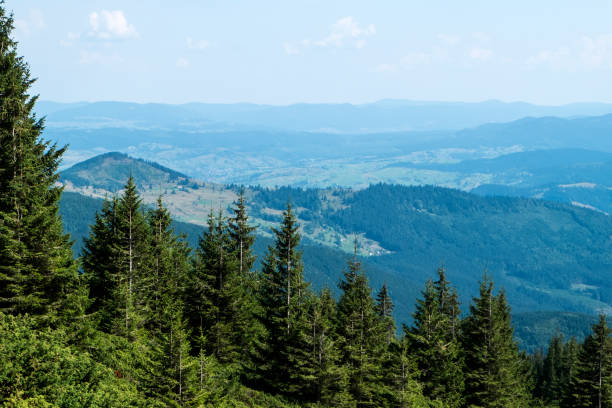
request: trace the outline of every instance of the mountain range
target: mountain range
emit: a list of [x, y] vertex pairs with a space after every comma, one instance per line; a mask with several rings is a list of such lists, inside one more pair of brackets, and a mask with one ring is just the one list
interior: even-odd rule
[[[290, 200], [296, 210], [304, 239], [306, 274], [316, 288], [328, 286], [334, 289], [351, 251], [352, 240], [357, 237], [366, 270], [375, 289], [385, 283], [391, 288], [399, 321], [409, 321], [415, 300], [426, 279], [433, 277], [436, 269], [443, 263], [451, 280], [456, 284], [466, 306], [477, 288], [474, 283], [487, 271], [506, 292], [515, 312], [559, 310], [592, 314], [601, 311], [612, 312], [612, 281], [608, 272], [612, 266], [612, 220], [605, 214], [576, 206], [526, 198], [480, 196], [448, 188], [378, 184], [359, 190], [342, 188], [306, 189], [291, 187], [275, 188], [251, 187], [245, 190], [252, 220], [258, 227], [258, 254], [262, 254], [269, 240], [271, 227], [278, 223], [281, 211]], [[116, 193], [121, 179], [133, 174], [145, 203], [152, 203], [160, 193], [183, 230], [195, 244], [210, 209], [227, 208], [236, 197], [237, 187], [202, 182], [156, 164], [132, 158], [120, 153], [103, 154], [62, 172], [61, 179], [66, 189], [61, 205], [67, 228], [79, 245], [104, 197]]]

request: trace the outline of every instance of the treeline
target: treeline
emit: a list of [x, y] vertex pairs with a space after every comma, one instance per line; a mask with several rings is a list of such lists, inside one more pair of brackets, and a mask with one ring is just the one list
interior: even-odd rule
[[121, 195], [110, 198], [97, 214], [79, 261], [74, 259], [69, 236], [65, 235], [57, 207], [62, 190], [58, 185], [58, 166], [64, 150], [40, 139], [44, 123], [32, 114], [36, 98], [27, 94], [32, 83], [27, 64], [17, 55], [15, 42], [10, 38], [14, 20], [0, 7], [0, 402], [4, 407], [304, 407], [527, 407], [547, 403], [570, 407], [611, 407], [611, 335], [603, 316], [583, 345], [556, 340], [545, 357], [520, 354], [514, 339], [505, 292], [494, 293], [492, 281], [485, 275], [468, 313], [461, 314], [457, 293], [440, 267], [436, 280], [427, 282], [417, 305], [413, 324], [397, 330], [388, 288], [384, 285], [374, 295], [357, 257], [350, 258], [339, 285], [340, 296], [334, 300], [329, 289], [315, 293], [303, 275], [299, 228], [292, 208], [288, 204], [259, 270], [253, 270], [254, 227], [250, 225], [242, 194], [228, 215], [212, 210], [195, 252], [172, 229], [170, 215], [160, 198], [153, 209], [144, 208], [131, 177]]

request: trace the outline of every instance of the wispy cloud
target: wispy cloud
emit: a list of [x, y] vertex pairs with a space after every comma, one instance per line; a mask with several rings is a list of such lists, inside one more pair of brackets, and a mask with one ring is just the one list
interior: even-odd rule
[[525, 65], [529, 68], [544, 68], [556, 70], [564, 70], [574, 72], [579, 70], [586, 71], [612, 68], [612, 34], [602, 34], [595, 36], [584, 36], [571, 44], [562, 46], [556, 48], [544, 49], [533, 55], [529, 56], [525, 59]]
[[133, 25], [128, 22], [122, 10], [107, 11], [109, 10], [103, 10], [99, 12], [95, 11], [89, 14], [89, 20], [90, 30], [88, 34], [89, 37], [104, 40], [122, 40], [136, 38], [138, 37], [138, 33]]
[[186, 39], [187, 47], [188, 49], [195, 50], [204, 50], [210, 47], [210, 42], [206, 40], [195, 40], [191, 37], [187, 37]]
[[85, 65], [116, 65], [120, 64], [124, 62], [123, 58], [117, 54], [107, 54], [96, 51], [91, 51], [85, 50], [80, 53], [79, 63]]
[[29, 36], [35, 31], [41, 30], [46, 27], [45, 20], [42, 11], [38, 9], [31, 9], [29, 12], [28, 17], [24, 19], [16, 19], [14, 23], [16, 28], [17, 32], [25, 36]]
[[371, 24], [366, 27], [363, 27], [350, 16], [339, 19], [333, 24], [331, 32], [328, 36], [320, 40], [314, 42], [315, 45], [323, 47], [327, 47], [331, 46], [336, 47], [341, 47], [352, 41], [357, 48], [362, 48], [364, 43], [364, 38], [376, 34], [375, 26]]
[[485, 61], [490, 59], [493, 55], [493, 51], [489, 49], [478, 47], [472, 47], [469, 52], [469, 54], [470, 58], [481, 61]]
[[190, 61], [187, 59], [182, 57], [176, 60], [175, 66], [180, 69], [187, 69], [191, 67]]
[[462, 38], [456, 35], [454, 35], [441, 33], [436, 36], [436, 37], [440, 42], [446, 45], [450, 46], [454, 46], [460, 43], [461, 39]]
[[326, 36], [318, 40], [305, 39], [296, 44], [287, 42], [283, 43], [283, 47], [286, 53], [290, 55], [294, 55], [298, 54], [304, 49], [317, 47], [320, 48], [339, 48], [348, 46], [358, 49], [364, 48], [367, 43], [366, 38], [376, 34], [375, 26], [372, 24], [365, 26], [360, 25], [352, 16], [347, 16], [339, 19], [332, 24], [330, 33]]

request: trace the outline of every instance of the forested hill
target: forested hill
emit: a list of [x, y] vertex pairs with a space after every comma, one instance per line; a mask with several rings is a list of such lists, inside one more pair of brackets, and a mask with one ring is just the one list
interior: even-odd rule
[[[248, 188], [246, 194], [250, 215], [259, 226], [258, 233], [270, 237], [270, 227], [280, 220], [281, 211], [288, 201], [293, 202], [305, 243], [333, 249], [324, 255], [333, 258], [332, 267], [319, 269], [319, 277], [310, 277], [317, 286], [335, 286], [345, 257], [350, 253], [354, 235], [358, 235], [362, 254], [367, 257], [366, 269], [375, 288], [387, 282], [393, 291], [398, 321], [410, 320], [414, 299], [418, 294], [424, 280], [430, 278], [441, 263], [445, 264], [450, 278], [456, 283], [463, 296], [462, 301], [467, 304], [474, 289], [472, 283], [480, 277], [485, 269], [505, 288], [515, 311], [558, 310], [592, 313], [610, 309], [612, 280], [607, 272], [612, 265], [612, 244], [609, 239], [612, 223], [609, 216], [582, 208], [540, 200], [502, 197], [482, 197], [455, 190], [428, 186], [418, 187], [378, 184], [362, 190], [338, 189], [305, 189], [286, 187], [272, 189]], [[155, 172], [140, 170], [135, 176], [145, 202], [152, 203], [160, 193], [177, 220], [204, 225], [209, 209], [227, 206], [235, 199], [237, 187], [214, 185], [196, 181], [172, 183], [169, 175], [162, 189], [146, 176]], [[75, 192], [103, 196], [108, 181], [104, 176], [104, 167], [88, 166], [88, 176], [81, 171], [79, 177], [92, 180], [92, 185], [78, 188], [72, 187]], [[122, 166], [113, 167], [115, 172], [123, 172], [127, 179], [132, 168], [146, 164], [140, 160], [132, 166], [124, 159]], [[72, 181], [73, 172], [71, 168], [63, 173], [63, 180]], [[325, 266], [323, 255], [313, 257]], [[92, 161], [103, 165], [110, 159]]]

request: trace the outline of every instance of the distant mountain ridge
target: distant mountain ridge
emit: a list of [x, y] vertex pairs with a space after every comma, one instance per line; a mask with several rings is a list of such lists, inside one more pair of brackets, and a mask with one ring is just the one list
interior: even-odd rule
[[509, 122], [528, 116], [537, 117], [554, 116], [565, 117], [592, 116], [612, 113], [612, 105], [600, 103], [582, 103], [557, 106], [541, 106], [520, 102], [508, 103], [494, 100], [479, 102], [448, 102], [396, 100], [383, 100], [377, 102], [362, 104], [308, 104], [304, 103], [282, 106], [250, 104], [246, 103], [234, 104], [192, 103], [177, 105], [153, 103], [142, 104], [125, 102], [84, 102], [64, 104], [42, 101], [37, 104], [40, 115], [46, 115], [50, 126], [71, 124], [80, 127], [103, 126], [122, 126], [155, 128], [182, 127], [209, 127], [217, 129], [258, 129], [318, 132], [347, 133], [464, 129], [492, 122]]

